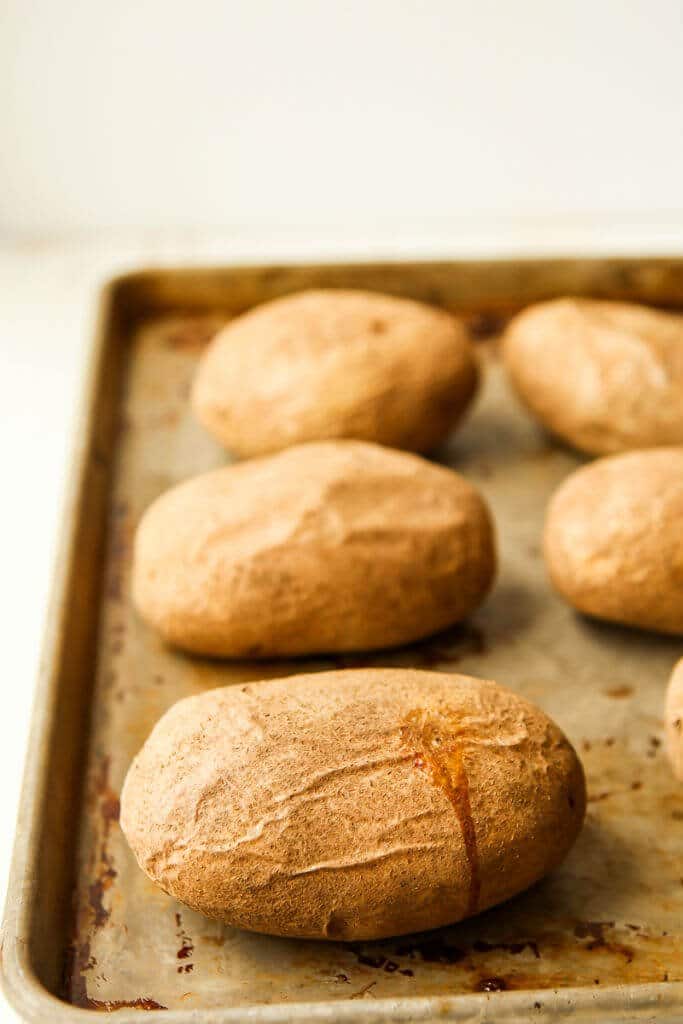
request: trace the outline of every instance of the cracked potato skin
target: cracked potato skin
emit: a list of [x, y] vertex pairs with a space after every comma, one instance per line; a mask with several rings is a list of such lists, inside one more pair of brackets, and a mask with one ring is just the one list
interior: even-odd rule
[[170, 895], [205, 915], [240, 928], [277, 935], [335, 940], [373, 939], [437, 927], [481, 911], [525, 889], [559, 864], [579, 833], [585, 810], [585, 784], [580, 762], [565, 736], [538, 708], [492, 682], [464, 676], [402, 669], [358, 669], [310, 674], [219, 689], [179, 701], [160, 720], [130, 768], [122, 793], [121, 826], [142, 869]]
[[578, 611], [599, 619], [674, 635], [683, 635], [683, 446], [631, 452], [599, 459], [571, 473], [555, 492], [548, 506], [544, 535], [544, 555], [551, 582], [562, 597]]
[[449, 313], [412, 300], [365, 291], [322, 289], [301, 292], [265, 303], [236, 318], [220, 331], [201, 359], [190, 398], [197, 419], [227, 448], [241, 457], [262, 455], [308, 441], [341, 438], [365, 440], [410, 451], [427, 452], [436, 447], [459, 422], [476, 393], [479, 369], [464, 324]]
[[340, 441], [305, 444], [271, 456], [228, 466], [184, 482], [158, 498], [143, 516], [134, 542], [133, 597], [139, 612], [169, 643], [193, 652], [226, 657], [261, 657], [374, 649], [409, 643], [461, 620], [479, 605], [492, 584], [496, 562], [493, 526], [486, 504], [474, 487], [458, 474], [413, 455], [362, 442]]
[[642, 448], [683, 444], [683, 316], [628, 303], [581, 298], [563, 298], [532, 305], [515, 317], [505, 331], [503, 349], [505, 365], [515, 390], [528, 409], [553, 434], [587, 454], [600, 455]]

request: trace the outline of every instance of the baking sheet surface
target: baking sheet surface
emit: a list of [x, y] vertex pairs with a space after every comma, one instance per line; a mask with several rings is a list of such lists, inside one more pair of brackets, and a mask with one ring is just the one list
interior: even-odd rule
[[[224, 453], [193, 420], [188, 407], [189, 385], [199, 354], [224, 316], [195, 314], [152, 318], [134, 330], [127, 362], [111, 507], [84, 816], [79, 839], [73, 939], [65, 980], [65, 997], [78, 1006], [104, 1010], [122, 1007], [192, 1009], [303, 1001], [360, 1000], [579, 986], [594, 987], [683, 980], [683, 788], [675, 785], [662, 752], [662, 701], [667, 676], [682, 647], [678, 642], [593, 623], [575, 615], [548, 589], [539, 544], [545, 503], [554, 488], [578, 463], [576, 456], [554, 444], [535, 427], [508, 392], [497, 356], [495, 318], [469, 317], [486, 372], [485, 384], [472, 416], [437, 457], [474, 480], [490, 502], [498, 528], [501, 573], [490, 598], [468, 623], [408, 649], [362, 656], [230, 665], [171, 653], [136, 617], [129, 602], [131, 544], [136, 524], [147, 505], [170, 485], [227, 461]], [[388, 941], [343, 945], [268, 938], [222, 927], [180, 906], [155, 888], [137, 867], [118, 827], [118, 796], [127, 767], [159, 716], [179, 698], [216, 686], [304, 671], [363, 665], [416, 666], [493, 678], [536, 702], [559, 722], [579, 750], [587, 775], [590, 801], [585, 829], [566, 863], [551, 877], [509, 903], [449, 929]]]

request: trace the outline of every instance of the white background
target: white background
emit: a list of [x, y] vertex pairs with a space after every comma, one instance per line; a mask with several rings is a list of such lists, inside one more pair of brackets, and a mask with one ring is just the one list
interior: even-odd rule
[[[108, 275], [145, 263], [214, 262], [312, 257], [605, 252], [681, 252], [683, 248], [683, 6], [679, 0], [579, 0], [565, 5], [529, 0], [357, 0], [347, 3], [306, 0], [134, 0], [0, 0], [0, 464], [2, 468], [0, 610], [3, 632], [4, 685], [0, 697], [0, 889], [4, 890], [33, 682], [37, 666], [73, 414], [97, 287]], [[0, 1020], [10, 1017], [0, 998]]]
[[679, 0], [572, 0], [274, 0], [4, 0], [0, 5], [0, 68], [7, 81], [0, 91], [3, 155], [0, 173], [0, 218], [8, 228], [41, 232], [99, 225], [140, 227], [295, 226], [352, 225], [361, 232], [370, 224], [438, 225], [454, 216], [673, 211], [683, 209], [682, 85], [683, 7]]

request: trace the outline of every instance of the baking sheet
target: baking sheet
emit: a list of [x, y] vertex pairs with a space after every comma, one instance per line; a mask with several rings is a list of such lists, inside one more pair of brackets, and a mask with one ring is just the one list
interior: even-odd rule
[[[83, 682], [85, 758], [79, 827], [71, 827], [74, 866], [60, 952], [64, 970], [54, 993], [73, 1007], [137, 1016], [136, 1010], [178, 1010], [178, 1019], [224, 1020], [223, 1013], [278, 1011], [281, 1020], [300, 1019], [294, 1004], [312, 1003], [329, 1019], [430, 1019], [439, 1014], [468, 1020], [490, 1011], [553, 1016], [575, 1007], [616, 1020], [634, 1019], [647, 1005], [675, 1005], [683, 975], [683, 788], [674, 782], [662, 751], [662, 702], [666, 680], [682, 643], [589, 621], [574, 614], [548, 589], [539, 546], [547, 497], [580, 459], [545, 436], [521, 410], [507, 388], [498, 357], [497, 333], [515, 302], [515, 289], [479, 299], [475, 288], [464, 311], [486, 371], [481, 394], [470, 418], [435, 457], [468, 476], [487, 496], [497, 524], [501, 572], [491, 596], [469, 622], [407, 649], [354, 656], [228, 664], [172, 653], [138, 620], [129, 602], [131, 544], [138, 518], [157, 495], [183, 478], [225, 463], [227, 456], [193, 419], [187, 405], [190, 380], [202, 349], [230, 312], [214, 301], [221, 289], [203, 288], [196, 271], [184, 305], [181, 278], [169, 291], [162, 272], [142, 284], [105, 344], [117, 346], [119, 361], [109, 383], [107, 538], [96, 606], [87, 610], [96, 645], [91, 663], [79, 668], [93, 683]], [[587, 774], [589, 802], [585, 829], [565, 864], [549, 878], [510, 902], [451, 928], [394, 940], [346, 945], [271, 938], [223, 927], [184, 908], [156, 889], [138, 869], [118, 826], [118, 796], [127, 767], [159, 716], [177, 699], [216, 686], [307, 671], [362, 665], [416, 666], [495, 678], [538, 704], [558, 722], [578, 748]], [[608, 276], [608, 264], [592, 261], [597, 283], [591, 290], [585, 264], [566, 264], [563, 291], [616, 291], [628, 286], [628, 276]], [[411, 281], [410, 268], [404, 268], [391, 290], [425, 296], [425, 268]], [[461, 308], [460, 290], [451, 297], [443, 267], [434, 276], [431, 299]], [[659, 276], [639, 270], [657, 299], [676, 300]], [[256, 285], [235, 293], [237, 310], [260, 296]], [[287, 281], [272, 273], [264, 290], [287, 290]], [[518, 291], [528, 300], [534, 292], [527, 279]], [[379, 272], [370, 266], [366, 276], [376, 288]]]

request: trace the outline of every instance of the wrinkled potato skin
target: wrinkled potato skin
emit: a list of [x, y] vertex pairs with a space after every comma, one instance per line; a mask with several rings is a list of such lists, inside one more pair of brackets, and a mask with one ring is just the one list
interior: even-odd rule
[[411, 300], [362, 291], [320, 290], [302, 292], [266, 303], [235, 319], [220, 331], [203, 356], [193, 386], [191, 401], [197, 419], [227, 448], [239, 456], [263, 455], [306, 441], [341, 438], [366, 440], [410, 451], [426, 452], [436, 447], [459, 422], [478, 388], [478, 367], [464, 325], [448, 313]]
[[683, 447], [654, 449], [602, 458], [570, 474], [552, 497], [547, 513], [544, 540], [545, 561], [553, 584], [560, 594], [578, 610], [591, 616], [631, 626], [683, 636]]
[[565, 298], [533, 305], [514, 318], [504, 336], [503, 355], [511, 381], [524, 404], [547, 429], [572, 446], [590, 454], [601, 455], [641, 448], [683, 444], [683, 317], [632, 304], [585, 299]]
[[239, 463], [193, 478], [161, 496], [146, 512], [136, 533], [132, 593], [141, 615], [173, 645], [199, 653], [230, 657], [258, 657], [379, 648], [408, 643], [459, 621], [478, 606], [491, 585], [495, 571], [494, 529], [486, 506], [476, 490], [459, 475], [416, 456], [361, 442], [312, 442], [266, 458]]
[[[585, 784], [578, 756], [558, 728], [537, 708], [493, 683], [464, 676], [408, 670], [359, 669], [313, 674], [210, 691], [178, 702], [158, 723], [129, 770], [122, 793], [121, 824], [141, 868], [170, 895], [206, 915], [236, 927], [278, 935], [336, 940], [373, 939], [441, 926], [480, 911], [523, 890], [559, 864], [577, 836], [585, 812]], [[434, 757], [445, 771], [432, 771]]]

